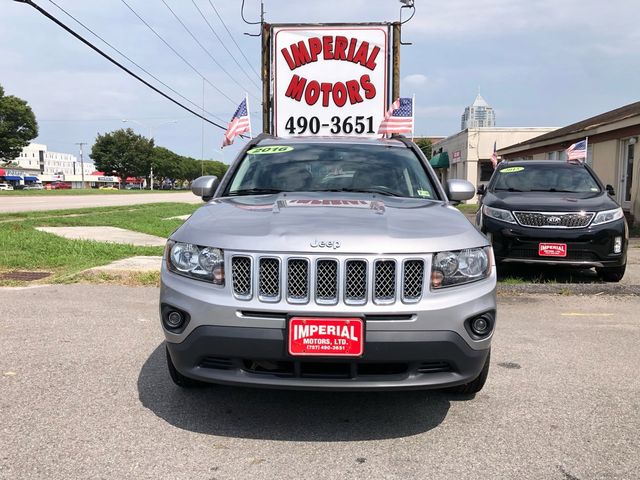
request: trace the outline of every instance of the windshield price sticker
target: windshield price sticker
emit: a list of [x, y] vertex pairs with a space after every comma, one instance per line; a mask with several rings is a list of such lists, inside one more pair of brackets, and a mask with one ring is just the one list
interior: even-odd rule
[[500, 170], [500, 173], [512, 173], [521, 171], [525, 169], [525, 167], [508, 167]]
[[289, 354], [293, 356], [335, 356], [356, 357], [363, 355], [364, 341], [364, 321], [359, 318], [316, 318], [294, 317], [289, 321], [288, 344]]
[[273, 28], [274, 109], [274, 135], [281, 136], [310, 135], [337, 136], [377, 136], [377, 130], [384, 116], [387, 103], [389, 26], [381, 24], [368, 26], [352, 25], [326, 27], [310, 26], [285, 26]]
[[267, 154], [284, 153], [292, 151], [294, 148], [290, 146], [265, 146], [261, 147], [258, 147], [251, 149], [246, 153], [250, 154]]

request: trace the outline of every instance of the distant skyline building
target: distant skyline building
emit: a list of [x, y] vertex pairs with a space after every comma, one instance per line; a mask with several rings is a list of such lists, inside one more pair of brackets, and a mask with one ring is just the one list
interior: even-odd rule
[[495, 127], [495, 112], [478, 91], [476, 98], [471, 106], [466, 107], [461, 119], [461, 131], [468, 129], [489, 127], [490, 128]]

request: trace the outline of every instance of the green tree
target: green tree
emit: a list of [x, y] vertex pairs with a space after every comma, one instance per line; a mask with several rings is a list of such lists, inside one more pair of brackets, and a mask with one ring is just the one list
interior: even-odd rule
[[124, 184], [127, 177], [146, 177], [149, 173], [154, 151], [153, 141], [137, 134], [131, 128], [118, 130], [98, 136], [92, 148], [90, 156], [94, 161], [96, 169], [107, 174], [119, 176]]
[[432, 143], [430, 139], [423, 138], [419, 138], [415, 140], [416, 144], [425, 155], [427, 159], [431, 159], [432, 153]]
[[14, 96], [6, 96], [3, 88], [0, 84], [0, 158], [8, 162], [19, 155], [23, 147], [27, 146], [30, 140], [38, 136], [38, 125], [34, 114], [32, 110], [28, 105], [26, 101]]

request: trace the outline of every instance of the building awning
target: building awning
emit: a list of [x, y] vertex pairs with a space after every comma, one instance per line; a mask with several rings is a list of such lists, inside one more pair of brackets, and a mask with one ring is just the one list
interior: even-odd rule
[[429, 161], [432, 167], [436, 169], [441, 168], [449, 168], [450, 164], [448, 154], [447, 152], [442, 152], [433, 156]]
[[38, 182], [40, 181], [38, 177], [32, 176], [25, 176], [24, 179], [25, 181], [34, 182]]
[[6, 175], [4, 176], [5, 180], [12, 181], [21, 181], [22, 179], [22, 177], [18, 176], [14, 176]]

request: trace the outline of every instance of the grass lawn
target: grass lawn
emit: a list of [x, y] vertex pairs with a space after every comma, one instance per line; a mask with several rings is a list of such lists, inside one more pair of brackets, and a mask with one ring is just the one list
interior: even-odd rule
[[3, 196], [55, 196], [78, 195], [124, 195], [137, 194], [160, 193], [168, 193], [166, 194], [185, 192], [190, 190], [124, 190], [104, 190], [89, 188], [85, 189], [72, 189], [50, 190], [24, 190], [0, 191], [0, 198]]
[[478, 209], [478, 204], [460, 204], [455, 207], [457, 208], [462, 212], [466, 214], [476, 213]]
[[[57, 283], [71, 281], [78, 272], [95, 266], [104, 265], [116, 260], [137, 255], [162, 255], [162, 247], [144, 247], [79, 240], [71, 240], [35, 230], [36, 226], [114, 226], [162, 237], [166, 237], [183, 223], [179, 220], [163, 220], [164, 218], [192, 213], [199, 206], [182, 203], [164, 203], [126, 206], [41, 212], [28, 212], [3, 215], [0, 221], [0, 272], [17, 270], [24, 271], [42, 271], [53, 272], [52, 276], [43, 279], [40, 283]], [[0, 280], [0, 285], [18, 285], [22, 283], [9, 280]]]

